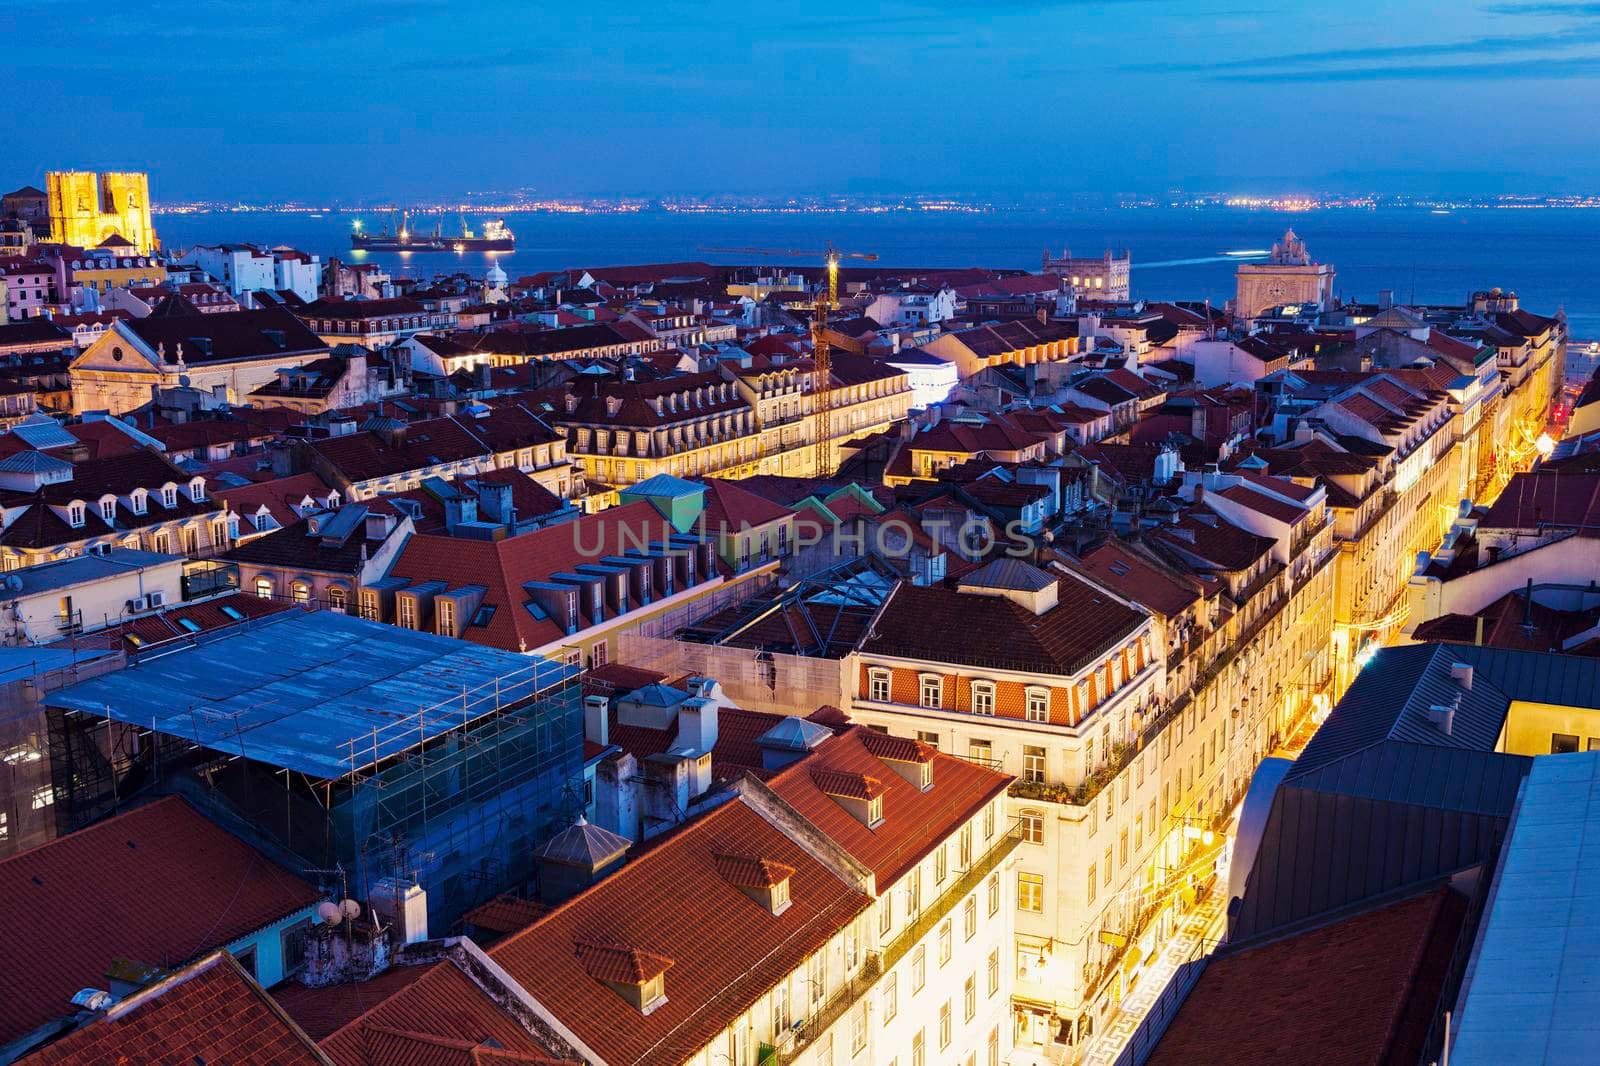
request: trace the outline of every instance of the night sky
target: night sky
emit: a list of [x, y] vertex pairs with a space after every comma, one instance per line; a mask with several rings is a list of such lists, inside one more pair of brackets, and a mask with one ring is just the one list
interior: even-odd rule
[[0, 183], [41, 182], [47, 168], [149, 169], [159, 198], [414, 197], [525, 188], [552, 195], [821, 193], [998, 195], [1187, 191], [1589, 192], [1600, 160], [1600, 3], [1270, 0], [1136, 0], [1097, 2], [911, 0], [857, 4], [448, 2], [425, 0], [284, 3], [152, 0], [139, 4], [0, 4], [8, 117]]

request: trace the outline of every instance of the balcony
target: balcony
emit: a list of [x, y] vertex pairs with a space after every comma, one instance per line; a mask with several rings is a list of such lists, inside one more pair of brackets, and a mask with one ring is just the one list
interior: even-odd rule
[[888, 971], [964, 899], [1019, 845], [1023, 838], [1022, 821], [1018, 818], [1003, 828], [994, 844], [981, 855], [907, 925], [882, 950], [883, 970]]
[[771, 1054], [761, 1060], [763, 1064], [771, 1063], [781, 1066], [799, 1059], [812, 1041], [825, 1032], [866, 996], [884, 971], [881, 954], [867, 951], [861, 968], [845, 981], [844, 985], [818, 1007], [815, 1013], [797, 1022], [792, 1029], [793, 1039], [785, 1046], [774, 1048]]

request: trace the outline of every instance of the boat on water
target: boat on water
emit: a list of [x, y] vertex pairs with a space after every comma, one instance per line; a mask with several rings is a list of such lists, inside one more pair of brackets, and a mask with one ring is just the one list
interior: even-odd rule
[[397, 225], [394, 220], [378, 234], [363, 233], [358, 222], [351, 236], [352, 249], [367, 251], [432, 252], [509, 251], [515, 250], [515, 236], [502, 219], [485, 220], [482, 234], [477, 233], [468, 225], [465, 214], [461, 214], [461, 233], [457, 236], [447, 236], [442, 231], [442, 220], [437, 222], [432, 233], [414, 231], [410, 225], [409, 212], [403, 212]]

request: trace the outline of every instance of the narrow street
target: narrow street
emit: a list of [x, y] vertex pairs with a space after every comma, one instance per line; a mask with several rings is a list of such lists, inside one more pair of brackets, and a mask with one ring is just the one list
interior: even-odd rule
[[[1117, 1012], [1087, 1044], [1076, 1061], [1084, 1066], [1111, 1066], [1119, 1057], [1182, 965], [1211, 951], [1225, 934], [1228, 873], [1226, 862], [1219, 865], [1214, 889], [1183, 917], [1178, 933], [1170, 938], [1158, 955], [1147, 967], [1137, 987], [1119, 1005]], [[1309, 716], [1290, 740], [1270, 753], [1271, 757], [1295, 759], [1317, 731]], [[1237, 806], [1230, 817], [1230, 838], [1240, 812]], [[1231, 856], [1231, 846], [1222, 854]]]

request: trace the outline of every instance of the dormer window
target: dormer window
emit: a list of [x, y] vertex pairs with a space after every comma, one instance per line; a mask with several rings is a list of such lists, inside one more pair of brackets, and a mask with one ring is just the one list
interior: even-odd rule
[[877, 702], [889, 702], [891, 697], [891, 671], [886, 668], [868, 668], [868, 699]]
[[1049, 718], [1049, 691], [1045, 688], [1031, 685], [1026, 691], [1026, 700], [1025, 711], [1026, 719], [1031, 722], [1047, 722]]
[[718, 873], [731, 885], [775, 916], [783, 914], [790, 907], [790, 880], [795, 871], [793, 867], [768, 859], [742, 855], [716, 854], [714, 860]]
[[974, 680], [972, 684], [972, 702], [971, 707], [974, 714], [994, 716], [996, 703], [996, 684], [991, 681], [980, 681]]
[[664, 973], [675, 961], [663, 955], [624, 946], [590, 941], [579, 941], [575, 946], [575, 952], [580, 963], [590, 975], [610, 988], [644, 1015], [648, 1015], [667, 1001], [664, 985]]
[[869, 829], [875, 828], [883, 822], [883, 798], [886, 788], [878, 778], [856, 772], [825, 769], [812, 770], [812, 780], [820, 791], [831, 798]]
[[175, 486], [168, 485], [162, 488], [162, 501], [165, 508], [171, 509], [176, 507], [177, 501], [177, 490]]
[[194, 478], [190, 484], [189, 493], [191, 500], [198, 503], [206, 501], [206, 488], [203, 478]]
[[115, 497], [109, 497], [100, 500], [100, 512], [104, 520], [108, 523], [114, 523], [116, 518], [116, 513], [117, 503]]
[[936, 709], [942, 707], [942, 695], [943, 679], [941, 675], [935, 674], [921, 674], [919, 678], [919, 704], [923, 707]]
[[146, 514], [148, 494], [144, 489], [140, 488], [135, 490], [131, 496], [132, 507], [134, 514], [139, 515]]
[[85, 521], [85, 504], [81, 502], [75, 501], [68, 506], [68, 517], [69, 525], [75, 528], [79, 528], [83, 526]]

